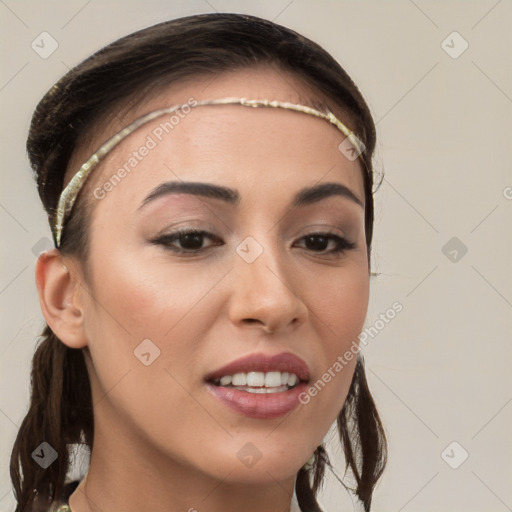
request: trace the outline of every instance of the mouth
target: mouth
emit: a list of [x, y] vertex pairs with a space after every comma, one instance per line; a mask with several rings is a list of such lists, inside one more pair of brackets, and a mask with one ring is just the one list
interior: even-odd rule
[[306, 389], [310, 374], [308, 366], [303, 360], [291, 353], [282, 353], [272, 356], [261, 354], [253, 354], [237, 360], [209, 374], [205, 379], [207, 387], [211, 394], [231, 409], [245, 416], [263, 419], [268, 419], [278, 417], [288, 413], [299, 405], [298, 395]]
[[251, 393], [263, 394], [285, 392], [297, 386], [300, 381], [299, 377], [294, 373], [276, 371], [266, 372], [253, 372], [244, 373], [236, 373], [233, 375], [225, 375], [213, 381], [214, 385], [235, 389]]

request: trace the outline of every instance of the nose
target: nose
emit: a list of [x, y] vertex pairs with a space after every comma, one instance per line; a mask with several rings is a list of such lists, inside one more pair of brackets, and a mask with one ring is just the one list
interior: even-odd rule
[[308, 309], [300, 296], [297, 275], [286, 262], [284, 255], [278, 255], [278, 251], [265, 247], [262, 254], [250, 264], [237, 255], [235, 257], [235, 266], [232, 278], [233, 286], [229, 306], [229, 316], [231, 321], [239, 327], [253, 326], [269, 334], [277, 333], [296, 328], [304, 323], [308, 316]]

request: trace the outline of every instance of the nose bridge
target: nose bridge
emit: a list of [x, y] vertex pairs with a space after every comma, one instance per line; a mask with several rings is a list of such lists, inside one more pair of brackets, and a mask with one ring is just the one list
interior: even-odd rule
[[293, 322], [297, 323], [305, 318], [307, 309], [296, 289], [297, 279], [286, 260], [287, 256], [273, 239], [272, 231], [267, 232], [262, 229], [254, 236], [247, 236], [236, 248], [233, 300], [231, 310], [232, 320], [236, 322], [257, 320], [266, 326], [268, 330], [275, 331]]

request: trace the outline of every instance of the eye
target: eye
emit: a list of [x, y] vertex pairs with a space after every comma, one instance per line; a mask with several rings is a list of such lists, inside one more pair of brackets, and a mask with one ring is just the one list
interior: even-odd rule
[[[224, 242], [217, 236], [207, 231], [190, 228], [183, 228], [162, 236], [150, 242], [154, 244], [163, 246], [167, 250], [183, 254], [198, 254], [217, 246], [224, 245]], [[333, 233], [325, 232], [318, 232], [316, 233], [310, 233], [299, 239], [304, 243], [300, 247], [321, 256], [331, 256], [342, 255], [343, 253], [356, 247], [355, 243], [351, 242], [340, 236]], [[208, 239], [211, 243], [205, 246], [204, 243]]]
[[[189, 228], [184, 228], [162, 236], [152, 241], [155, 244], [164, 246], [165, 249], [178, 253], [199, 253], [214, 246], [223, 245], [223, 243], [220, 238], [206, 231]], [[203, 246], [205, 239], [216, 242], [206, 247]]]
[[[340, 255], [347, 251], [355, 248], [356, 244], [347, 240], [340, 236], [333, 233], [323, 232], [319, 232], [315, 233], [310, 233], [298, 240], [304, 241], [305, 248], [319, 255]], [[331, 246], [331, 250], [327, 250], [329, 246]]]

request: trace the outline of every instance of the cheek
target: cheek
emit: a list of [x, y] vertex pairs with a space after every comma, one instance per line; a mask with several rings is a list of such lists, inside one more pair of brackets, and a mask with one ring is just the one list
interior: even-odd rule
[[[93, 269], [93, 299], [90, 314], [86, 317], [89, 345], [100, 395], [111, 389], [117, 390], [109, 397], [109, 401], [126, 420], [138, 422], [141, 428], [145, 420], [155, 426], [153, 434], [162, 435], [157, 430], [174, 423], [171, 411], [179, 407], [181, 412], [206, 420], [205, 414], [179, 383], [184, 383], [193, 378], [194, 363], [201, 353], [201, 340], [214, 323], [215, 311], [214, 293], [209, 293], [226, 272], [221, 266], [206, 268], [197, 264], [194, 271], [164, 262], [165, 254], [147, 260], [128, 251], [116, 251], [115, 247], [107, 253], [97, 255]], [[167, 404], [169, 407], [155, 407], [155, 404]]]
[[[93, 280], [95, 298], [92, 312], [86, 319], [90, 349], [97, 374], [103, 388], [108, 389], [128, 371], [152, 370], [144, 375], [146, 382], [160, 389], [169, 389], [169, 379], [175, 400], [181, 395], [164, 369], [172, 371], [180, 382], [194, 378], [198, 362], [204, 350], [202, 342], [216, 323], [222, 303], [219, 299], [215, 288], [229, 269], [224, 264], [200, 265], [172, 264], [164, 252], [160, 255], [152, 251], [151, 258], [145, 258], [143, 252], [116, 250], [115, 245], [113, 250], [95, 259], [103, 263], [94, 267]], [[145, 368], [141, 356], [150, 351], [151, 365]], [[159, 382], [155, 370], [164, 378], [164, 382]]]
[[[163, 252], [147, 251], [151, 258], [146, 258], [143, 250], [140, 256], [131, 255], [126, 251], [116, 253], [115, 249], [103, 258], [103, 263], [96, 272], [94, 285], [111, 317], [106, 317], [106, 322], [122, 324], [123, 328], [135, 337], [142, 339], [152, 336], [161, 340], [169, 335], [183, 323], [193, 324], [204, 312], [200, 305], [207, 297], [210, 291], [226, 272], [223, 266], [200, 264], [192, 266], [184, 263], [170, 263], [170, 257]], [[200, 309], [202, 314], [198, 315]]]
[[323, 428], [329, 428], [343, 406], [351, 383], [357, 359], [358, 337], [363, 328], [367, 312], [369, 296], [369, 276], [363, 268], [360, 272], [340, 272], [340, 279], [318, 280], [310, 304], [314, 304], [314, 312], [312, 312], [312, 323], [317, 326], [317, 335], [321, 343], [321, 363], [316, 370], [304, 400], [315, 405], [310, 409], [315, 412], [316, 421], [322, 418]]
[[367, 270], [362, 269], [342, 271], [334, 279], [331, 275], [315, 281], [314, 293], [310, 301], [314, 313], [313, 318], [317, 317], [320, 325], [325, 329], [325, 335], [321, 338], [326, 340], [326, 350], [329, 352], [341, 350], [347, 343], [351, 343], [361, 332], [367, 312], [369, 297], [369, 279]]

